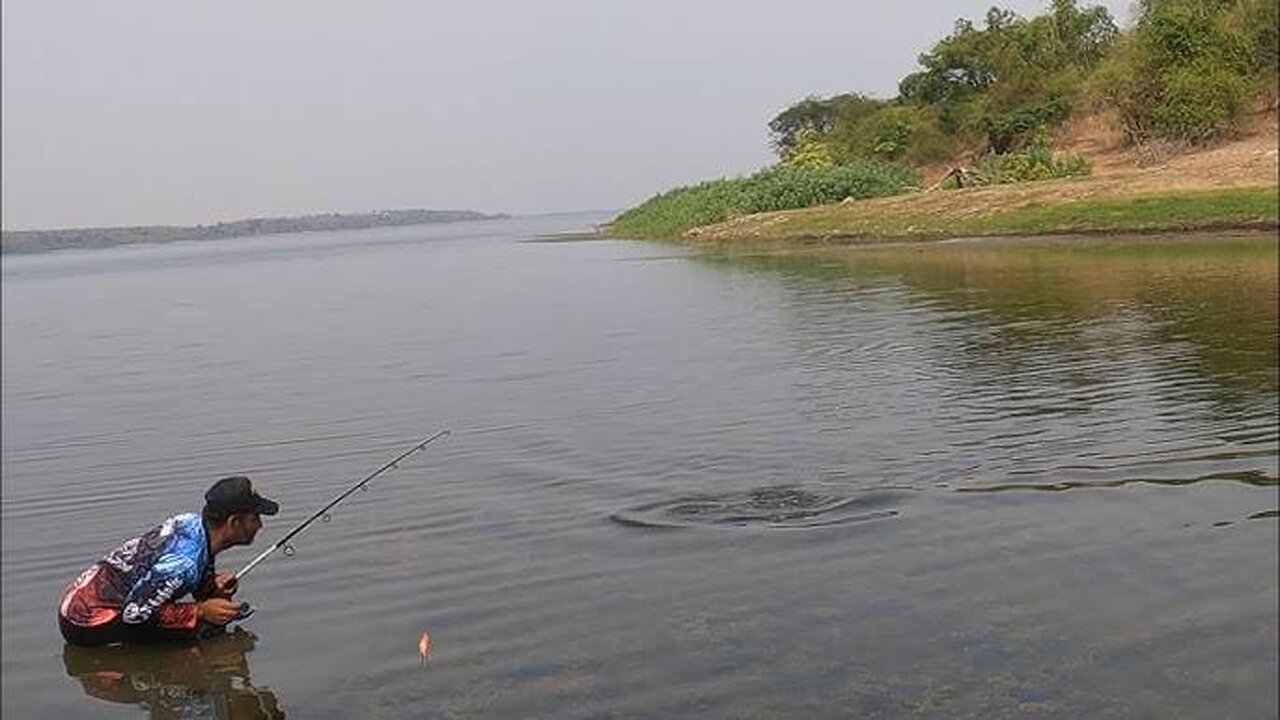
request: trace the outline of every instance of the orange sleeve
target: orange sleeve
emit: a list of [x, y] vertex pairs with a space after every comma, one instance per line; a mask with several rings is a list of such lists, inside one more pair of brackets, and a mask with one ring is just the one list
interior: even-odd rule
[[175, 629], [196, 630], [198, 625], [197, 604], [189, 602], [173, 602], [162, 604], [158, 610], [155, 627], [167, 629]]

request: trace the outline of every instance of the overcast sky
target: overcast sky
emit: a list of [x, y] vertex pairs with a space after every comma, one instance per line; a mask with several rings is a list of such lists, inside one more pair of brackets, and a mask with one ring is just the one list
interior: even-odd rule
[[[139, 0], [4, 0], [2, 4], [2, 225], [8, 229], [140, 224], [196, 224], [256, 216], [419, 207], [524, 213], [623, 208], [677, 184], [753, 171], [771, 162], [766, 124], [778, 111], [807, 95], [856, 91], [888, 98], [927, 48], [950, 31], [957, 16], [980, 20], [992, 0], [683, 0], [555, 0], [425, 1], [234, 0], [212, 3]], [[1044, 10], [1048, 0], [1009, 0], [997, 4], [1029, 16]], [[1104, 1], [1121, 24], [1128, 22], [1131, 0]]]

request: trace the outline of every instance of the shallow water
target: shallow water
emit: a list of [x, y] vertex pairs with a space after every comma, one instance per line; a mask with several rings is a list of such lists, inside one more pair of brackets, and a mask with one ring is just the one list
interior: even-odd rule
[[[557, 717], [1275, 717], [1277, 713], [1277, 241], [1256, 235], [1045, 243], [959, 243], [774, 257], [708, 258], [665, 245], [612, 241], [522, 242], [589, 226], [599, 215], [539, 218], [3, 258], [3, 710], [5, 717]], [[244, 471], [283, 506], [253, 547], [228, 551], [218, 565], [232, 570], [354, 481], [435, 430], [454, 433], [372, 485], [247, 577], [241, 594], [260, 609], [236, 635], [192, 648], [65, 650], [52, 619], [57, 592], [82, 566], [171, 512], [193, 510], [212, 479]], [[423, 666], [416, 640], [428, 629], [433, 653]]]

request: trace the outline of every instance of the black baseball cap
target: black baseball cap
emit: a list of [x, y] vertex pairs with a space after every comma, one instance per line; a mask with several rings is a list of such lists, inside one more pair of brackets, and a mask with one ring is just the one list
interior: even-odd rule
[[223, 478], [214, 483], [205, 494], [206, 507], [223, 515], [239, 512], [254, 512], [264, 515], [275, 515], [279, 508], [277, 503], [260, 495], [255, 491], [249, 478], [244, 476], [233, 476]]

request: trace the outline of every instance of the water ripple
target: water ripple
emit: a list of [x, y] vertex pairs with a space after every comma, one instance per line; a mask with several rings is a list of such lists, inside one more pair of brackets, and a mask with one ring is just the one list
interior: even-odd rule
[[953, 492], [968, 493], [987, 493], [1017, 491], [1043, 491], [1054, 492], [1078, 489], [1103, 488], [1115, 488], [1138, 484], [1181, 486], [1214, 481], [1226, 481], [1261, 487], [1271, 487], [1280, 486], [1280, 478], [1255, 470], [1213, 473], [1189, 478], [1129, 478], [1114, 480], [1073, 480], [1042, 483], [1006, 483], [955, 488]]
[[721, 527], [812, 528], [857, 523], [899, 516], [896, 505], [906, 496], [906, 492], [891, 490], [865, 491], [846, 496], [815, 492], [792, 486], [775, 486], [716, 496], [694, 496], [656, 502], [616, 512], [609, 517], [612, 521], [627, 526], [653, 528], [685, 528], [707, 526]]

